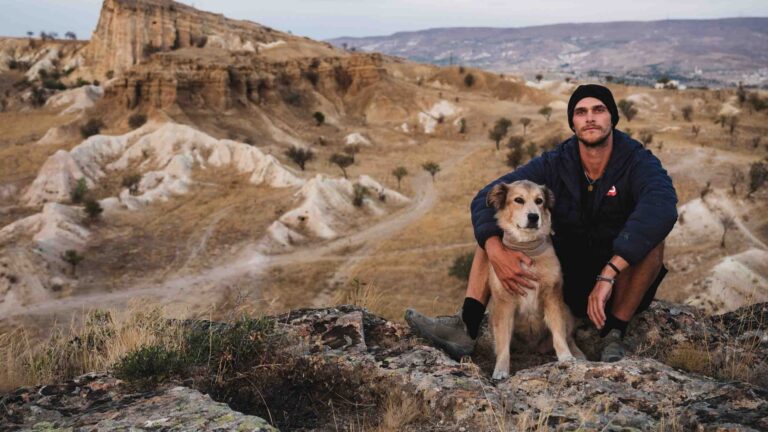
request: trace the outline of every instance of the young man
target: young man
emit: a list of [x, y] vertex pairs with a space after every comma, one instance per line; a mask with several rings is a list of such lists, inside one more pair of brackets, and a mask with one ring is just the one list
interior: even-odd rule
[[602, 361], [617, 361], [626, 354], [622, 339], [631, 318], [648, 307], [667, 271], [663, 264], [663, 242], [677, 219], [677, 197], [671, 180], [657, 158], [639, 143], [615, 128], [619, 120], [618, 110], [611, 91], [602, 85], [580, 85], [571, 96], [568, 106], [568, 122], [575, 135], [556, 147], [483, 188], [471, 202], [472, 219], [477, 245], [462, 311], [456, 316], [430, 318], [410, 309], [406, 311], [406, 320], [414, 331], [457, 358], [471, 354], [490, 294], [487, 284], [488, 264], [492, 266], [507, 290], [522, 296], [536, 277], [520, 265], [530, 265], [534, 260], [523, 252], [506, 249], [501, 242], [502, 233], [495, 220], [495, 210], [486, 204], [486, 194], [499, 182], [509, 183], [523, 179], [546, 185], [555, 194], [555, 205], [552, 211], [553, 241], [564, 275], [563, 297], [574, 315], [589, 318], [603, 335]]

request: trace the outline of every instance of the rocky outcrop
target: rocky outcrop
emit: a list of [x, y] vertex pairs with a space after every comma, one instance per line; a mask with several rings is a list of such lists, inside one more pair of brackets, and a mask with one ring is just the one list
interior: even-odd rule
[[[348, 306], [324, 309], [298, 310], [274, 318], [284, 332], [291, 334], [292, 352], [304, 359], [301, 382], [317, 383], [316, 375], [332, 370], [349, 375], [346, 380], [328, 373], [323, 378], [347, 383], [347, 390], [367, 396], [372, 388], [403, 400], [412, 399], [423, 405], [423, 411], [398, 425], [401, 430], [525, 430], [538, 424], [553, 430], [705, 430], [751, 431], [768, 429], [768, 389], [732, 379], [718, 379], [673, 368], [664, 362], [682, 346], [694, 346], [700, 352], [729, 352], [733, 362], [735, 353], [749, 346], [757, 359], [747, 366], [756, 370], [765, 366], [768, 343], [766, 320], [768, 304], [755, 305], [723, 316], [705, 318], [692, 309], [658, 301], [633, 324], [628, 342], [636, 354], [616, 363], [581, 361], [557, 363], [553, 357], [516, 351], [513, 361], [518, 371], [506, 381], [490, 381], [491, 359], [488, 354], [487, 339], [482, 340], [471, 362], [455, 362], [439, 350], [422, 344], [406, 327], [374, 316], [366, 310]], [[144, 410], [150, 400], [206, 399], [194, 391], [170, 385], [150, 393], [121, 393], [108, 376], [85, 378], [61, 385], [22, 389], [0, 400], [1, 428], [28, 428], [47, 420], [52, 428], [75, 424], [96, 425], [105, 419], [141, 426], [164, 418], [162, 426], [190, 421], [184, 403], [173, 412], [160, 402], [156, 410]], [[321, 403], [327, 410], [302, 427], [315, 430], [332, 430], [344, 424], [338, 412]], [[597, 335], [586, 327], [577, 332], [577, 342], [589, 353]], [[277, 383], [268, 392], [292, 394], [296, 390]], [[406, 404], [389, 408], [395, 416], [406, 416]], [[71, 402], [98, 394], [99, 403]], [[272, 400], [274, 394], [260, 393], [257, 397]], [[215, 331], [222, 331], [223, 326], [204, 324]], [[125, 411], [114, 401], [128, 401]], [[295, 403], [293, 410], [307, 409], [306, 405]], [[237, 413], [230, 413], [227, 419], [241, 419]], [[99, 394], [86, 387], [99, 385]], [[346, 400], [356, 402], [354, 395], [345, 395]], [[140, 413], [128, 421], [127, 413]]]
[[195, 390], [183, 387], [171, 387], [159, 391], [140, 394], [127, 392], [119, 386], [120, 381], [105, 375], [90, 374], [62, 384], [20, 389], [4, 397], [0, 427], [4, 430], [35, 431], [44, 430], [78, 430], [101, 431], [127, 430], [136, 431], [176, 430], [183, 431], [221, 431], [225, 430], [260, 431], [276, 431], [264, 419], [235, 412], [225, 404], [212, 401], [209, 397]]
[[227, 19], [221, 15], [200, 11], [189, 6], [169, 0], [105, 0], [98, 23], [86, 51], [86, 65], [99, 77], [103, 76], [109, 71], [119, 74], [137, 64], [155, 52], [188, 47], [201, 47], [210, 44], [217, 47], [239, 51], [256, 51], [259, 44], [273, 43], [288, 36], [251, 22]]

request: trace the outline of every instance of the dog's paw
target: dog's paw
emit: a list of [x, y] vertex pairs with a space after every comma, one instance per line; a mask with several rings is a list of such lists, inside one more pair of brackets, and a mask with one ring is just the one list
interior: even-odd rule
[[508, 378], [509, 376], [509, 372], [507, 371], [499, 370], [495, 370], [492, 375], [492, 379], [496, 381], [500, 381]]

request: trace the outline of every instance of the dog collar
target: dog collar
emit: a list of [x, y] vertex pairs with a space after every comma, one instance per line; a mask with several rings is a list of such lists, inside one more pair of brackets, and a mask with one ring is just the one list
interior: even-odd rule
[[524, 253], [530, 257], [537, 256], [543, 253], [549, 246], [549, 238], [547, 237], [537, 240], [529, 242], [512, 242], [508, 240], [506, 234], [502, 240], [503, 245], [509, 249], [519, 251]]

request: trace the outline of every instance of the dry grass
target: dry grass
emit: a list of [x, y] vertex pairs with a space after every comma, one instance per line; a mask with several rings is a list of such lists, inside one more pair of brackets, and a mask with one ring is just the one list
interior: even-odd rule
[[68, 327], [56, 326], [47, 338], [40, 341], [24, 328], [15, 329], [0, 336], [0, 358], [3, 366], [0, 370], [0, 392], [10, 391], [20, 386], [38, 385], [66, 380], [88, 372], [105, 371], [126, 354], [153, 343], [160, 343], [170, 348], [178, 347], [181, 342], [181, 331], [167, 320], [161, 308], [136, 304], [131, 310], [124, 312], [93, 310], [80, 317], [81, 324], [74, 319]]
[[378, 432], [394, 432], [403, 430], [405, 427], [415, 422], [425, 420], [426, 414], [426, 408], [422, 399], [407, 393], [392, 393], [387, 399], [381, 419], [376, 430]]

